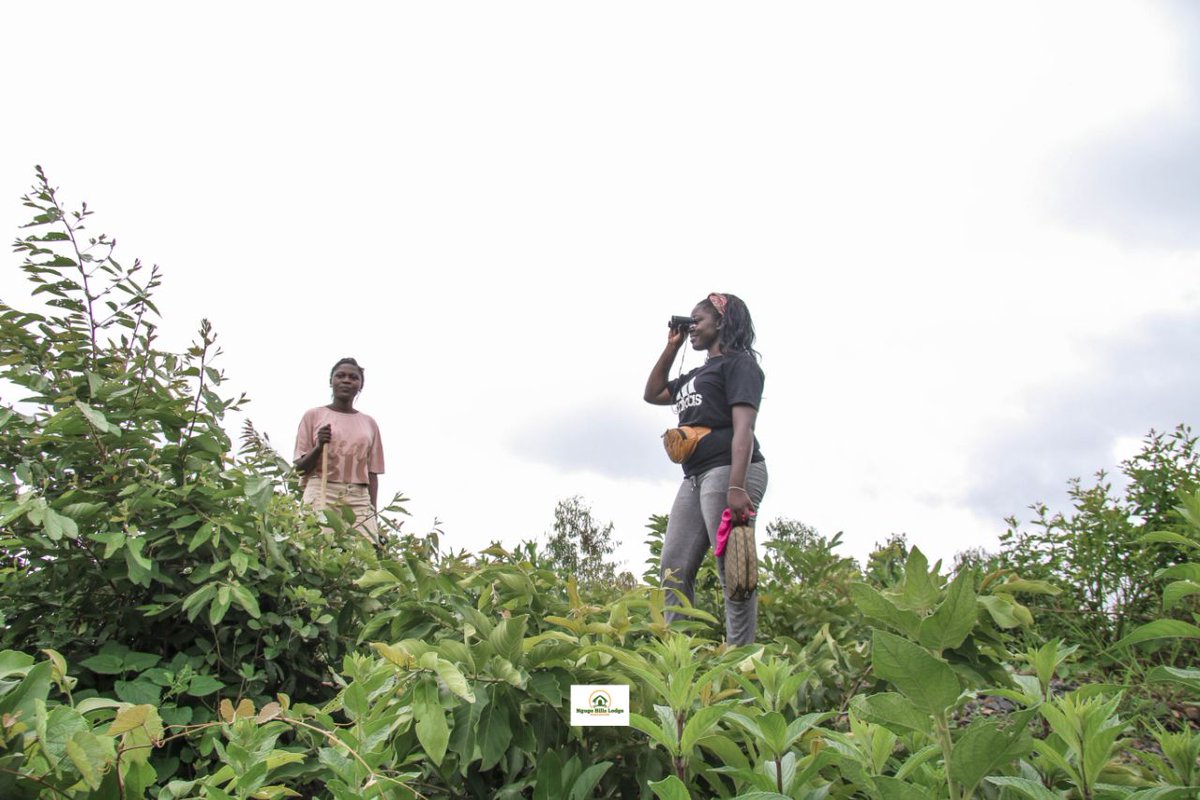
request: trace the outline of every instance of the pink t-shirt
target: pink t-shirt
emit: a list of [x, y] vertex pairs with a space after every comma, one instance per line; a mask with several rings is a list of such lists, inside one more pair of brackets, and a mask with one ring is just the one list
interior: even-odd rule
[[[316, 447], [316, 431], [326, 424], [331, 424], [331, 438], [328, 446], [328, 471], [327, 480], [347, 483], [368, 484], [370, 473], [380, 474], [384, 472], [384, 458], [379, 428], [374, 419], [362, 412], [346, 413], [335, 411], [326, 407], [317, 407], [306, 412], [302, 418], [297, 433], [294, 458], [298, 459]], [[320, 476], [320, 461], [310, 475]]]

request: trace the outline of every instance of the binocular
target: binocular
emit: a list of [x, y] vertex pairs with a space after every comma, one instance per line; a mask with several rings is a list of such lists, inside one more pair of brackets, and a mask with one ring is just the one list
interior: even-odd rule
[[681, 329], [685, 331], [689, 330], [694, 323], [692, 316], [685, 316], [673, 315], [668, 324], [670, 329], [675, 330]]

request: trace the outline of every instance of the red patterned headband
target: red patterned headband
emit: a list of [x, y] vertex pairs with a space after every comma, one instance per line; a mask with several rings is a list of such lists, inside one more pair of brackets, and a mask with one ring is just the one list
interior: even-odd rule
[[717, 293], [711, 293], [707, 299], [714, 307], [718, 313], [719, 316], [724, 316], [728, 300], [725, 295]]

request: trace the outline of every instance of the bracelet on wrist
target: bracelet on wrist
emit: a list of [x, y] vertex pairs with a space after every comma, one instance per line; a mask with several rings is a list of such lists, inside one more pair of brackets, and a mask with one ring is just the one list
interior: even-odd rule
[[728, 489], [728, 493], [736, 490], [745, 493], [748, 497], [749, 494], [745, 488], [738, 486], [730, 486]]

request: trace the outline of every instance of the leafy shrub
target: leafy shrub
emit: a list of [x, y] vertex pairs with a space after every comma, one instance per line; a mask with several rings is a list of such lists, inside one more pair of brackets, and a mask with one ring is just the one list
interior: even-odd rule
[[[116, 261], [113, 240], [103, 235], [86, 238], [91, 211], [67, 212], [40, 169], [37, 184], [25, 201], [36, 213], [17, 249], [26, 256], [22, 269], [49, 309], [43, 314], [0, 304], [0, 378], [27, 395], [0, 408], [0, 510], [5, 560], [0, 572], [0, 647], [21, 650], [53, 649], [88, 671], [80, 676], [80, 691], [161, 707], [163, 719], [183, 725], [213, 720], [217, 693], [267, 700], [276, 692], [316, 700], [372, 608], [366, 593], [343, 580], [346, 573], [374, 557], [351, 538], [320, 528], [279, 484], [279, 460], [259, 441], [252, 441], [245, 458], [235, 459], [220, 421], [244, 400], [221, 397], [215, 333], [203, 321], [196, 342], [182, 355], [156, 348], [157, 316], [152, 297], [159, 271]], [[169, 775], [194, 752], [164, 754], [159, 765]]]
[[1080, 642], [1099, 655], [1135, 626], [1153, 620], [1159, 612], [1154, 574], [1181, 555], [1171, 547], [1156, 550], [1143, 546], [1141, 539], [1150, 532], [1179, 532], [1185, 523], [1176, 510], [1181, 498], [1200, 487], [1200, 453], [1190, 429], [1182, 425], [1170, 434], [1150, 431], [1139, 453], [1120, 464], [1126, 486], [1119, 491], [1102, 470], [1093, 485], [1085, 486], [1078, 478], [1070, 481], [1071, 512], [1053, 514], [1045, 504], [1032, 505], [1035, 516], [1030, 529], [1024, 531], [1015, 519], [1009, 518], [1009, 528], [1001, 537], [1000, 565], [1026, 576], [1055, 582], [1065, 593], [1050, 604], [1034, 604], [1045, 635]]
[[[645, 585], [629, 587], [562, 574], [562, 560], [530, 543], [473, 554], [441, 551], [438, 536], [393, 535], [378, 555], [332, 509], [318, 522], [299, 505], [290, 468], [251, 427], [238, 456], [220, 421], [243, 401], [221, 397], [215, 336], [206, 323], [186, 354], [155, 348], [157, 271], [119, 265], [105, 236], [83, 240], [89, 211], [67, 214], [39, 169], [31, 234], [18, 241], [26, 272], [49, 311], [21, 311], [0, 302], [0, 380], [28, 394], [0, 404], [0, 798], [310, 798], [686, 798], [934, 800], [1103, 797], [1167, 800], [1195, 796], [1195, 734], [1155, 729], [1163, 753], [1129, 766], [1116, 691], [1096, 685], [1056, 698], [1047, 685], [1070, 647], [1057, 643], [1026, 652], [1034, 676], [1013, 674], [1008, 644], [1034, 620], [1021, 597], [1054, 589], [1003, 570], [982, 576], [968, 565], [947, 578], [901, 537], [879, 549], [863, 574], [813, 530], [780, 520], [760, 581], [768, 641], [733, 649], [721, 641], [719, 586], [711, 562], [701, 571], [700, 608], [681, 608], [685, 619], [668, 625], [654, 563]], [[1180, 528], [1142, 538], [1176, 549], [1155, 555], [1170, 607], [1200, 591], [1196, 566], [1199, 496], [1179, 506]], [[633, 727], [576, 729], [569, 724], [568, 691], [577, 682], [629, 685]], [[1165, 618], [1133, 631], [1122, 647], [1200, 635], [1193, 622]], [[1020, 706], [1009, 715], [962, 719], [981, 692], [1005, 696]], [[1146, 675], [1195, 693], [1200, 687], [1195, 669], [1162, 665]], [[666, 517], [650, 522], [652, 550], [661, 543]]]

